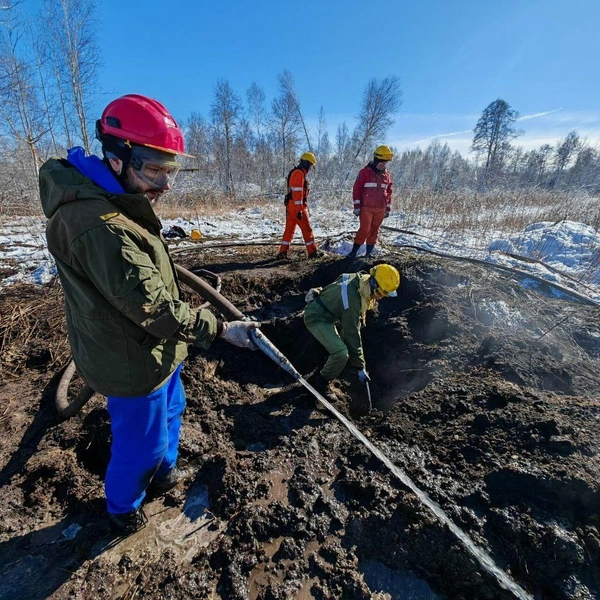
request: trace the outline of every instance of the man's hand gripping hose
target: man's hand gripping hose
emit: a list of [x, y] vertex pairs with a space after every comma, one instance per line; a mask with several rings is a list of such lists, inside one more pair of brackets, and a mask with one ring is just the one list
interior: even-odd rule
[[221, 334], [221, 338], [235, 346], [249, 349], [253, 351], [257, 350], [257, 346], [254, 342], [251, 334], [256, 329], [260, 327], [260, 323], [255, 321], [247, 320], [241, 320], [239, 321], [223, 322], [223, 330]]

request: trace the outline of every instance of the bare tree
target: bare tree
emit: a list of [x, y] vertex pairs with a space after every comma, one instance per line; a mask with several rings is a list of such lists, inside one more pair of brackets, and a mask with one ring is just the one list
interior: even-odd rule
[[352, 138], [345, 120], [337, 128], [335, 142], [335, 152], [337, 159], [337, 177], [340, 184], [344, 183], [349, 175], [349, 169], [345, 170], [346, 166], [352, 162]]
[[299, 122], [302, 126], [306, 141], [308, 150], [312, 152], [312, 147], [310, 138], [306, 124], [300, 106], [299, 100], [295, 88], [294, 80], [291, 72], [285, 70], [277, 76], [280, 88], [282, 94], [288, 96], [292, 104], [294, 105], [297, 112]]
[[38, 34], [30, 24], [28, 31], [28, 36], [33, 56], [33, 61], [39, 82], [40, 96], [40, 102], [43, 106], [46, 126], [50, 136], [52, 153], [59, 154], [61, 145], [58, 141], [58, 134], [56, 122], [56, 118], [58, 111], [55, 92], [50, 82], [51, 78], [51, 60], [48, 51], [47, 38]]
[[79, 136], [86, 151], [90, 153], [90, 140], [87, 113], [88, 98], [93, 92], [96, 84], [98, 71], [100, 64], [100, 54], [95, 34], [96, 14], [96, 4], [91, 0], [45, 0], [43, 19], [47, 25], [47, 30], [51, 44], [53, 58], [63, 100], [68, 100], [76, 116]]
[[316, 152], [318, 163], [318, 167], [313, 176], [313, 181], [318, 182], [329, 181], [333, 175], [331, 160], [330, 161], [332, 150], [328, 134], [324, 108], [321, 105], [318, 116], [317, 141]]
[[265, 131], [266, 119], [266, 96], [263, 90], [257, 83], [253, 82], [247, 92], [247, 98], [248, 112], [253, 129], [254, 135], [254, 149], [255, 161], [257, 164], [258, 182], [262, 189], [267, 188], [269, 154]]
[[235, 196], [235, 191], [232, 173], [232, 152], [235, 130], [240, 121], [242, 109], [242, 102], [227, 80], [219, 80], [215, 88], [214, 99], [211, 105], [211, 116], [216, 135], [217, 146], [224, 168], [224, 180], [226, 193], [231, 196]]
[[569, 163], [581, 146], [579, 135], [576, 131], [571, 131], [562, 142], [558, 143], [556, 154], [556, 172], [553, 187], [558, 187], [561, 182], [564, 172]]
[[391, 76], [378, 80], [374, 78], [369, 81], [364, 92], [360, 112], [358, 116], [358, 123], [354, 131], [352, 143], [354, 150], [352, 160], [342, 160], [341, 165], [346, 172], [343, 182], [345, 182], [349, 176], [354, 164], [361, 154], [365, 156], [365, 150], [377, 140], [382, 140], [394, 122], [393, 116], [398, 110], [402, 103], [402, 91], [400, 87], [400, 79], [396, 76]]
[[16, 8], [18, 3], [5, 6], [6, 11], [3, 15], [2, 36], [0, 40], [0, 110], [9, 135], [18, 143], [26, 145], [31, 157], [31, 171], [37, 178], [39, 163], [37, 147], [38, 142], [46, 132], [44, 125], [43, 112], [38, 101], [36, 82], [31, 63], [28, 58], [25, 51], [21, 49], [23, 38], [23, 24]]
[[273, 100], [271, 105], [272, 113], [270, 123], [280, 151], [281, 163], [281, 175], [285, 176], [299, 142], [298, 135], [301, 125], [298, 113], [295, 99], [289, 94], [289, 91], [282, 89], [277, 97]]
[[514, 125], [518, 117], [518, 112], [512, 109], [510, 105], [503, 99], [497, 99], [485, 108], [475, 127], [472, 145], [472, 150], [484, 158], [484, 167], [481, 186], [485, 187], [487, 181], [491, 175], [498, 176], [511, 147], [510, 142], [521, 134]]
[[575, 185], [584, 188], [592, 188], [600, 186], [600, 154], [592, 148], [581, 145], [581, 146], [574, 164], [569, 174], [570, 185]]
[[550, 155], [552, 154], [552, 148], [549, 144], [545, 144], [538, 149], [531, 150], [524, 158], [524, 168], [521, 177], [523, 187], [527, 187], [532, 186], [536, 187], [543, 184], [546, 177], [546, 173]]
[[354, 138], [356, 146], [355, 157], [356, 159], [363, 151], [377, 140], [383, 139], [394, 122], [393, 116], [399, 109], [402, 103], [402, 94], [399, 77], [391, 76], [381, 80], [371, 79], [368, 83], [363, 95], [361, 110], [358, 116], [358, 124], [354, 133]]
[[210, 162], [210, 135], [209, 126], [200, 114], [194, 112], [186, 124], [185, 131], [185, 145], [188, 153], [194, 156], [194, 165], [198, 170], [198, 174], [208, 179], [210, 172], [209, 168]]
[[247, 95], [248, 113], [253, 126], [256, 137], [260, 139], [263, 133], [263, 127], [265, 120], [265, 108], [266, 96], [262, 88], [255, 82], [253, 82], [247, 91]]

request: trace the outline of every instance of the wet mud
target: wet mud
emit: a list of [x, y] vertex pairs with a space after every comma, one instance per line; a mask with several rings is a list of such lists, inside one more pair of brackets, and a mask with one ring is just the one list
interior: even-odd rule
[[[75, 417], [61, 422], [52, 403], [59, 375], [69, 359], [59, 285], [40, 288], [14, 287], [4, 290], [0, 302], [3, 318], [0, 402], [0, 598], [11, 599], [291, 599], [499, 599], [512, 598], [415, 496], [304, 389], [262, 353], [242, 351], [217, 340], [209, 351], [192, 350], [182, 372], [188, 397], [181, 442], [181, 464], [190, 466], [190, 478], [163, 496], [147, 499], [148, 526], [126, 540], [113, 539], [107, 526], [102, 481], [110, 455], [110, 429], [104, 398], [96, 395]], [[369, 412], [365, 391], [351, 367], [329, 389], [332, 402], [507, 573], [535, 599], [591, 599], [600, 597], [600, 474], [598, 429], [600, 424], [600, 310], [483, 267], [396, 251], [384, 257], [401, 271], [399, 298], [383, 300], [367, 320], [363, 335], [374, 409]], [[331, 255], [313, 261], [296, 254], [291, 263], [277, 262], [271, 246], [180, 251], [174, 259], [188, 269], [206, 268], [222, 276], [222, 293], [245, 313], [263, 322], [263, 331], [305, 376], [321, 366], [327, 356], [302, 323], [304, 296], [310, 287], [326, 285], [342, 272], [368, 268], [377, 262], [351, 261]]]

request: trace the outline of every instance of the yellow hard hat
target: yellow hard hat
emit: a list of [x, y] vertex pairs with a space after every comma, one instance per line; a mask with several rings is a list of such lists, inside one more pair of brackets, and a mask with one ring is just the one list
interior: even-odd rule
[[374, 279], [380, 292], [384, 295], [394, 297], [398, 295], [396, 291], [400, 283], [400, 276], [398, 270], [394, 267], [388, 264], [378, 264], [370, 270], [370, 274]]
[[375, 158], [384, 161], [390, 161], [394, 158], [394, 154], [390, 147], [386, 145], [381, 145], [376, 148], [374, 155]]
[[313, 166], [316, 165], [317, 161], [315, 155], [311, 152], [306, 152], [301, 155], [300, 160], [306, 161], [313, 165]]

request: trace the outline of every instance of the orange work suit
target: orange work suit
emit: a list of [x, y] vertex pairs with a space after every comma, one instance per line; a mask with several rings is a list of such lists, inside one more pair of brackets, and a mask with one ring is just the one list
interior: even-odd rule
[[307, 179], [307, 171], [299, 166], [291, 170], [288, 176], [288, 193], [286, 196], [286, 224], [279, 252], [287, 254], [297, 226], [299, 226], [303, 236], [306, 246], [306, 250], [309, 256], [317, 252], [317, 247], [314, 240], [314, 236], [310, 221], [307, 205], [307, 200], [309, 193], [309, 183]]

